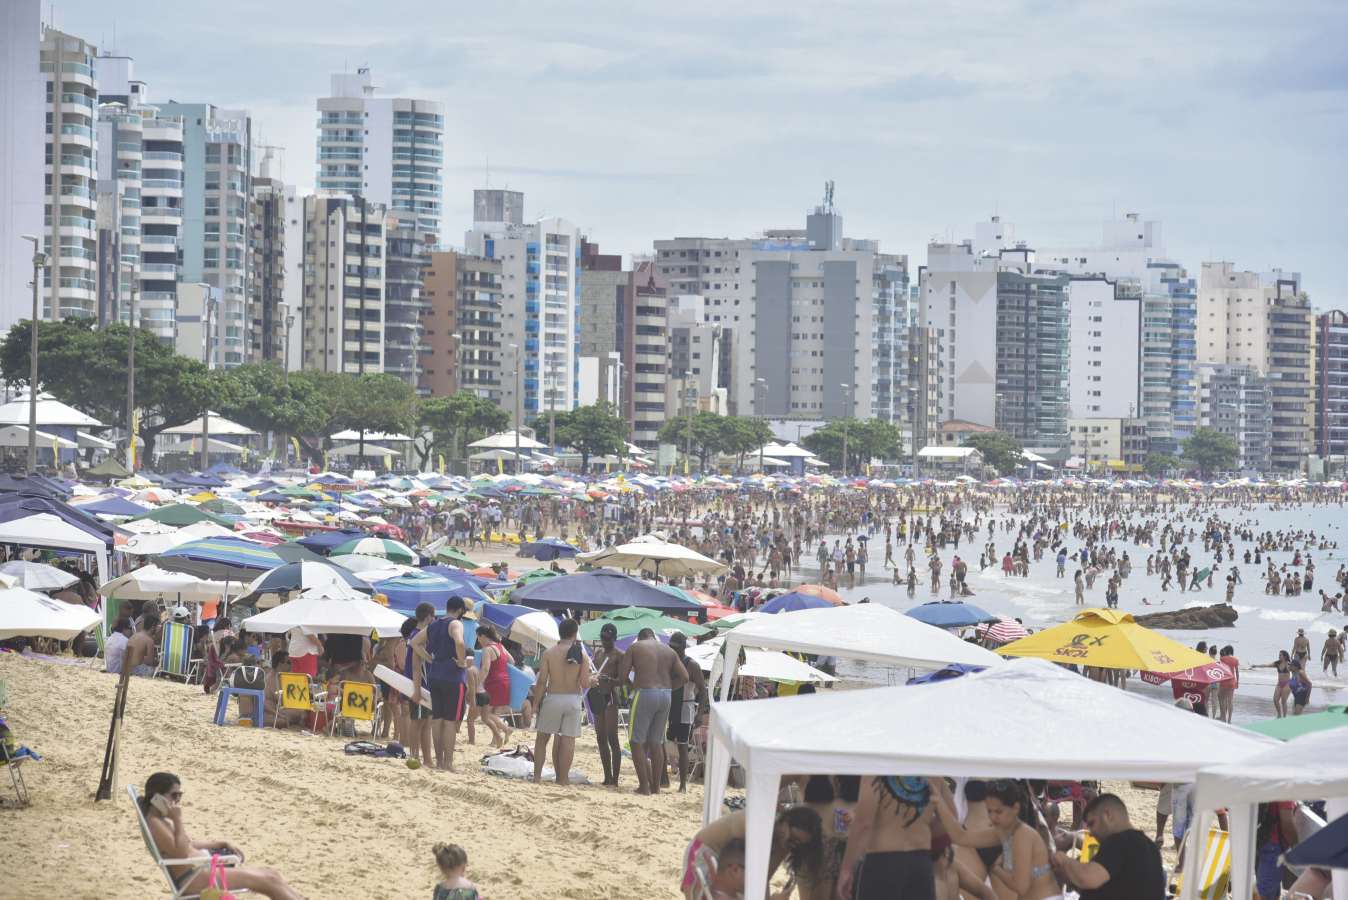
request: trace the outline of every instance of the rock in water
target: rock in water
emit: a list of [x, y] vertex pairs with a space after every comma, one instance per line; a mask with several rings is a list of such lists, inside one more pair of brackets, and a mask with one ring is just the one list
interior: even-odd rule
[[1135, 614], [1134, 618], [1137, 623], [1149, 628], [1160, 628], [1182, 630], [1203, 630], [1213, 628], [1233, 627], [1238, 617], [1237, 611], [1231, 606], [1223, 603], [1206, 606], [1143, 614]]

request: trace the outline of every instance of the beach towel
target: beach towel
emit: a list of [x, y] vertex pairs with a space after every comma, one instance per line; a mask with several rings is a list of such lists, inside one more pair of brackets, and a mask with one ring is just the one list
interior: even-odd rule
[[[483, 773], [509, 778], [525, 780], [532, 779], [534, 774], [534, 762], [525, 756], [518, 756], [507, 753], [495, 755], [488, 758], [482, 768]], [[574, 769], [569, 774], [570, 783], [588, 785], [592, 783], [585, 774]], [[556, 776], [555, 770], [550, 766], [545, 766], [541, 775], [544, 780], [555, 780]]]

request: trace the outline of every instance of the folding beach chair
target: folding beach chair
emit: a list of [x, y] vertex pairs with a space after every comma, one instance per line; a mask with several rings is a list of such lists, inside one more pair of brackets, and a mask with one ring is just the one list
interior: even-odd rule
[[192, 626], [180, 623], [166, 622], [162, 627], [159, 661], [154, 676], [165, 675], [169, 677], [182, 679], [186, 683], [192, 683], [197, 676], [202, 660], [192, 658], [194, 630]]
[[324, 700], [327, 692], [316, 692], [309, 676], [305, 673], [279, 672], [278, 677], [279, 694], [273, 724], [275, 728], [279, 720], [281, 710], [300, 711], [312, 716], [325, 712]]
[[[128, 785], [127, 789], [140, 828], [141, 834], [152, 859], [165, 879], [174, 900], [192, 900], [200, 897], [200, 893], [188, 893], [179, 884], [187, 885], [200, 873], [209, 870], [211, 857], [187, 859], [164, 859], [153, 839], [147, 820], [141, 808], [138, 792], [134, 785]], [[236, 855], [217, 855], [216, 858], [227, 867], [235, 867], [242, 861]], [[191, 868], [176, 880], [170, 872], [170, 866], [188, 866]], [[250, 893], [247, 889], [230, 888], [230, 892], [234, 894]]]
[[[1199, 884], [1196, 896], [1201, 900], [1225, 900], [1228, 894], [1231, 872], [1231, 859], [1229, 833], [1214, 824], [1209, 829], [1204, 846], [1201, 865], [1197, 873]], [[1177, 892], [1183, 888], [1183, 874], [1176, 881]]]
[[355, 736], [354, 723], [358, 721], [370, 722], [371, 726], [371, 738], [374, 738], [378, 712], [382, 704], [379, 698], [379, 694], [374, 684], [362, 682], [346, 681], [340, 683], [335, 709], [330, 718], [329, 737], [334, 733], [338, 720], [346, 720], [353, 723], [351, 738]]

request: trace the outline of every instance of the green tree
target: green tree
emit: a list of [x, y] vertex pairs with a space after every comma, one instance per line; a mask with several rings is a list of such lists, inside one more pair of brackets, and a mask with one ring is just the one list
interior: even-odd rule
[[454, 395], [431, 397], [420, 402], [417, 409], [417, 426], [431, 435], [429, 442], [418, 448], [422, 467], [426, 467], [433, 452], [442, 451], [452, 458], [470, 443], [490, 434], [501, 431], [508, 426], [510, 418], [508, 413], [490, 400], [467, 391], [460, 391]]
[[998, 431], [973, 434], [964, 440], [963, 446], [971, 447], [979, 451], [985, 463], [993, 467], [1001, 475], [1009, 475], [1026, 464], [1023, 455], [1023, 447], [1019, 441], [1005, 432]]
[[698, 459], [698, 472], [707, 472], [708, 462], [714, 455], [724, 451], [726, 428], [722, 421], [728, 417], [704, 410], [690, 416], [681, 416], [667, 421], [658, 432], [658, 440], [676, 445], [682, 450], [687, 446]]
[[760, 419], [751, 417], [721, 416], [719, 445], [722, 452], [733, 454], [737, 457], [737, 470], [743, 471], [745, 455], [758, 450], [773, 439], [773, 434], [767, 423]]
[[1210, 428], [1197, 428], [1182, 444], [1182, 451], [1184, 459], [1199, 470], [1204, 477], [1217, 471], [1233, 469], [1237, 465], [1239, 458], [1239, 446], [1235, 438]]
[[1180, 467], [1181, 463], [1180, 459], [1169, 453], [1152, 452], [1146, 457], [1144, 468], [1147, 473], [1155, 476], [1159, 476]]
[[[878, 419], [859, 420], [855, 419], [836, 419], [802, 439], [802, 444], [842, 474], [856, 470], [859, 464], [866, 463], [873, 459], [895, 459], [902, 453], [902, 435], [898, 426]], [[844, 443], [846, 444], [846, 459], [842, 458]]]
[[321, 461], [320, 445], [312, 439], [312, 435], [323, 434], [328, 421], [323, 405], [317, 402], [317, 381], [312, 376], [319, 373], [287, 373], [273, 363], [243, 365], [227, 371], [226, 377], [233, 383], [234, 389], [228, 403], [219, 410], [226, 417], [259, 431], [274, 431], [284, 440], [295, 436], [305, 454], [313, 462]]
[[587, 471], [590, 458], [594, 456], [614, 455], [621, 454], [625, 450], [627, 431], [626, 423], [617, 415], [613, 405], [604, 400], [595, 404], [566, 411], [556, 412], [554, 416], [556, 437], [559, 444], [570, 447], [581, 454], [581, 472]]

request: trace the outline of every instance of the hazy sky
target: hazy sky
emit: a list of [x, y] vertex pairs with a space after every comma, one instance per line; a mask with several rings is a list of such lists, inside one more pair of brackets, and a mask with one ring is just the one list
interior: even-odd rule
[[329, 74], [368, 64], [387, 93], [442, 101], [446, 105], [445, 238], [459, 244], [471, 218], [471, 189], [489, 183], [526, 192], [526, 216], [562, 215], [576, 222], [608, 252], [647, 252], [653, 239], [678, 235], [747, 236], [768, 227], [799, 226], [830, 177], [850, 236], [879, 238], [885, 250], [908, 253], [914, 274], [929, 240], [969, 237], [973, 222], [997, 211], [1032, 245], [1097, 241], [1100, 222], [1130, 210], [1163, 222], [1168, 251], [1196, 273], [1201, 260], [1230, 259], [1243, 268], [1300, 270], [1318, 307], [1348, 305], [1348, 267], [1343, 254], [1348, 88], [1348, 3], [1250, 0], [1082, 0], [948, 0], [944, 3], [721, 0], [610, 3], [249, 0], [215, 3], [157, 0], [64, 0], [55, 6], [59, 26], [132, 58], [154, 98], [251, 109], [261, 140], [286, 147], [285, 177], [307, 189], [315, 179], [315, 98], [327, 93]]

